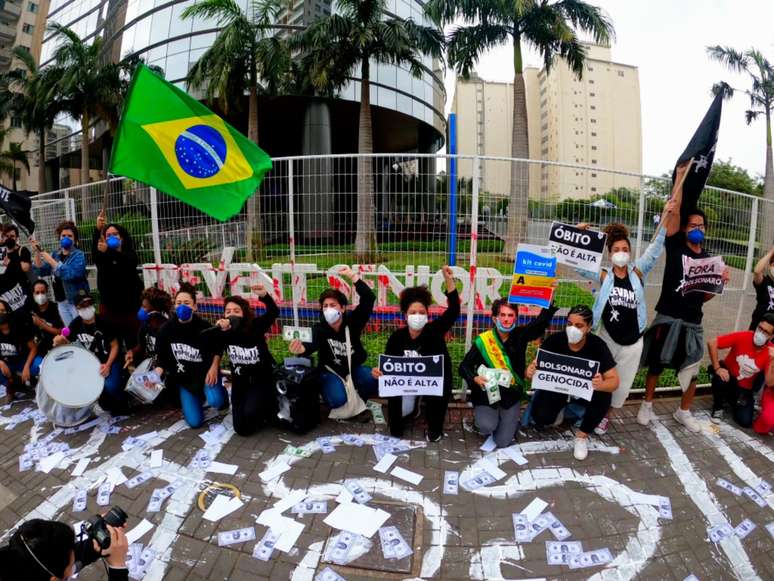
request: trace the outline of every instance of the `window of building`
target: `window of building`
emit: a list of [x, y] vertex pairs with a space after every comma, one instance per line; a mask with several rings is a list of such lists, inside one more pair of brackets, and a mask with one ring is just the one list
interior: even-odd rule
[[596, 159], [592, 159], [591, 162], [593, 164], [597, 164], [597, 160]]
[[597, 109], [596, 108], [596, 106], [594, 105], [590, 105], [590, 109], [593, 110]]
[[593, 67], [589, 66], [587, 68], [588, 71], [592, 71], [594, 70]]
[[597, 174], [596, 173], [592, 173], [590, 174], [592, 178], [596, 178], [597, 176]]
[[589, 84], [594, 84], [594, 80], [593, 79], [589, 79]]
[[36, 3], [32, 2], [28, 2], [27, 8], [29, 12], [33, 13], [37, 13], [39, 9], [39, 5]]
[[594, 137], [598, 136], [597, 135], [596, 132], [591, 132], [591, 136]]
[[597, 150], [597, 146], [592, 145], [591, 148], [591, 150]]
[[22, 122], [20, 117], [15, 116], [11, 118], [11, 127], [17, 128], [21, 128], [22, 126]]
[[619, 69], [618, 74], [619, 77], [624, 77], [624, 71], [620, 71]]
[[594, 124], [596, 123], [596, 119], [590, 119], [590, 121], [593, 125]]
[[591, 191], [594, 192], [598, 191], [597, 190], [597, 188], [595, 187], [591, 187]]
[[26, 23], [22, 25], [22, 32], [26, 34], [33, 34], [34, 28], [34, 26], [30, 24]]
[[27, 51], [28, 52], [30, 52], [30, 47], [23, 45], [18, 45], [19, 47]]
[[589, 94], [590, 97], [594, 97], [595, 95], [595, 93], [591, 92]]

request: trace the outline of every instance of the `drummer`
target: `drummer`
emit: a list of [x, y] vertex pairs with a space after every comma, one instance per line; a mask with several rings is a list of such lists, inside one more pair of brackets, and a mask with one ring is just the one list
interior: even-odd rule
[[0, 384], [6, 385], [9, 401], [13, 399], [17, 390], [23, 385], [31, 386], [33, 380], [37, 379], [42, 358], [37, 355], [37, 345], [33, 337], [31, 328], [19, 319], [12, 317], [12, 309], [6, 301], [0, 299]]
[[75, 303], [78, 315], [62, 333], [55, 337], [53, 342], [55, 346], [71, 343], [78, 343], [95, 355], [100, 362], [99, 374], [104, 378], [104, 387], [99, 402], [102, 408], [114, 414], [127, 412], [127, 398], [123, 388], [121, 377], [122, 369], [119, 358], [119, 344], [117, 336], [111, 325], [103, 318], [97, 315], [93, 298], [90, 293], [84, 290], [78, 290]]
[[165, 291], [155, 287], [149, 287], [144, 290], [141, 296], [141, 306], [137, 314], [141, 326], [138, 335], [137, 345], [125, 353], [125, 367], [130, 365], [137, 364], [148, 358], [154, 358], [156, 354], [156, 340], [161, 327], [169, 320], [169, 316], [172, 309], [172, 297]]
[[49, 299], [49, 285], [44, 279], [38, 279], [33, 284], [33, 295], [34, 305], [31, 317], [32, 323], [36, 329], [38, 340], [38, 355], [44, 357], [48, 351], [53, 347], [53, 338], [59, 335], [64, 325], [57, 307]]
[[211, 327], [207, 322], [196, 314], [197, 309], [195, 288], [191, 284], [183, 282], [175, 296], [175, 307], [174, 316], [161, 328], [156, 341], [156, 372], [161, 376], [166, 372], [165, 383], [167, 387], [179, 390], [183, 415], [190, 428], [199, 428], [204, 420], [203, 406], [205, 402], [210, 406], [219, 410], [227, 409], [229, 404], [228, 396], [219, 373], [220, 355], [213, 355], [201, 333]]

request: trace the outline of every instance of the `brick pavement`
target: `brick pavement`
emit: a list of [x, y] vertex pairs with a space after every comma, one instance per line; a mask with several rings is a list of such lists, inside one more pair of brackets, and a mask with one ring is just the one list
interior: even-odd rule
[[[741, 487], [758, 485], [761, 477], [774, 483], [772, 441], [724, 424], [719, 433], [690, 434], [670, 417], [676, 402], [661, 399], [655, 407], [659, 420], [654, 428], [635, 424], [636, 405], [627, 406], [614, 415], [608, 435], [594, 439], [595, 447], [583, 463], [571, 458], [572, 431], [569, 426], [540, 433], [530, 430], [518, 440], [529, 463], [520, 467], [500, 452], [497, 458], [506, 478], [473, 493], [460, 489], [459, 496], [443, 495], [443, 470], [460, 470], [463, 479], [480, 456], [481, 437], [463, 426], [463, 411], [451, 410], [445, 439], [436, 445], [422, 442], [423, 425], [419, 421], [406, 435], [417, 447], [399, 457], [397, 464], [425, 477], [417, 486], [372, 470], [375, 460], [371, 445], [360, 447], [337, 443], [335, 453], [324, 455], [317, 449], [307, 458], [282, 456], [287, 445], [304, 445], [319, 436], [385, 432], [386, 425], [325, 423], [309, 435], [298, 436], [271, 429], [247, 439], [232, 434], [214, 450], [217, 461], [239, 465], [235, 476], [209, 474], [188, 465], [205, 442], [197, 436], [208, 428], [185, 429], [177, 412], [147, 409], [120, 423], [121, 433], [105, 434], [96, 429], [54, 439], [76, 449], [75, 457], [91, 452], [91, 463], [80, 480], [71, 476], [72, 466], [45, 474], [31, 470], [19, 473], [18, 457], [27, 443], [52, 431], [49, 426], [32, 427], [30, 420], [2, 433], [0, 453], [0, 529], [7, 540], [8, 529], [35, 514], [76, 522], [97, 511], [95, 487], [89, 494], [87, 512], [71, 513], [74, 491], [98, 480], [108, 467], [121, 465], [127, 478], [147, 470], [149, 449], [164, 449], [165, 464], [155, 478], [135, 488], [116, 486], [110, 501], [125, 508], [134, 523], [146, 517], [156, 528], [138, 541], [160, 550], [145, 579], [195, 580], [204, 579], [310, 579], [325, 566], [319, 557], [334, 531], [322, 521], [326, 515], [297, 516], [306, 526], [291, 553], [275, 552], [268, 563], [252, 558], [253, 542], [222, 548], [217, 546], [217, 532], [254, 525], [259, 540], [267, 528], [254, 522], [258, 515], [292, 490], [310, 491], [310, 498], [327, 499], [330, 513], [345, 478], [357, 478], [375, 498], [369, 504], [394, 514], [386, 525], [395, 524], [414, 547], [414, 555], [401, 561], [384, 561], [376, 534], [372, 551], [345, 567], [333, 566], [345, 579], [458, 579], [587, 578], [597, 573], [601, 579], [683, 579], [693, 572], [699, 579], [774, 579], [774, 538], [764, 526], [774, 521], [774, 494], [767, 495], [764, 509], [745, 496], [736, 496], [715, 485], [719, 476]], [[615, 561], [607, 566], [576, 570], [547, 564], [545, 541], [554, 539], [546, 531], [530, 543], [515, 543], [512, 516], [539, 496], [587, 551], [609, 547]], [[204, 520], [194, 501], [209, 478], [235, 485], [242, 493], [245, 507], [215, 523]], [[733, 538], [716, 545], [708, 541], [707, 527], [724, 521], [734, 526], [749, 517], [758, 527], [744, 540]], [[184, 483], [156, 514], [146, 512], [150, 491], [177, 479]], [[279, 456], [293, 465], [279, 480], [265, 486], [257, 475]], [[156, 430], [158, 434], [146, 449], [121, 450], [126, 439]], [[670, 498], [674, 520], [663, 519], [645, 494]], [[80, 579], [99, 579], [105, 572], [95, 565], [80, 574]], [[29, 404], [16, 404], [0, 418], [2, 424]], [[210, 420], [230, 425], [229, 415]]]

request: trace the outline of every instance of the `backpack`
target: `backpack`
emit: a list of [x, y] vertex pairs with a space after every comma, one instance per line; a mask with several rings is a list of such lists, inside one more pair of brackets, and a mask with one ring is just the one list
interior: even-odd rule
[[277, 418], [280, 426], [296, 433], [302, 434], [306, 433], [320, 424], [319, 370], [312, 367], [311, 360], [304, 358], [286, 358], [282, 365], [276, 365], [274, 372], [274, 378], [277, 401]]

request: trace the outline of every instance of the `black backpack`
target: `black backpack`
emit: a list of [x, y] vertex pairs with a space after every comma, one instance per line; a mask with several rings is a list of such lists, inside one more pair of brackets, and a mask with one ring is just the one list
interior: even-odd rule
[[320, 424], [320, 417], [319, 371], [312, 367], [311, 360], [304, 358], [286, 358], [283, 364], [275, 367], [274, 374], [277, 403], [277, 417], [280, 426], [300, 434], [306, 433]]

